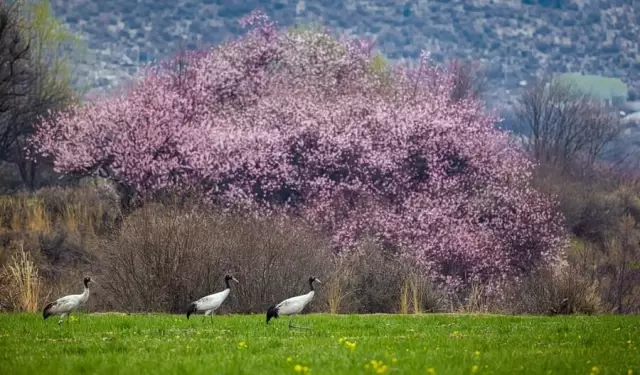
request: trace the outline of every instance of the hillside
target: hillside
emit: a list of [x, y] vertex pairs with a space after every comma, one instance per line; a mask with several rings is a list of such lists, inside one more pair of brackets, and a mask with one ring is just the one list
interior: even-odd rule
[[483, 61], [498, 97], [519, 86], [521, 80], [531, 80], [536, 73], [544, 71], [578, 71], [621, 78], [636, 92], [640, 86], [640, 7], [633, 7], [634, 0], [501, 0], [407, 1], [402, 5], [388, 0], [344, 1], [328, 0], [317, 2], [278, 0], [265, 2], [230, 0], [51, 0], [57, 16], [66, 20], [74, 30], [86, 36], [93, 56], [84, 66], [93, 87], [106, 87], [135, 72], [138, 65], [176, 50], [185, 36], [187, 46], [216, 44], [229, 38], [239, 31], [238, 18], [259, 6], [282, 25], [317, 22], [345, 32], [374, 36], [383, 52], [392, 58], [416, 58], [424, 47], [438, 60], [455, 56]]

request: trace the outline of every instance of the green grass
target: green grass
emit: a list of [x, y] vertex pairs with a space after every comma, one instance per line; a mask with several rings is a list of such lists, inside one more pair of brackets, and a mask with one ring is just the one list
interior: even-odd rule
[[[199, 315], [187, 320], [184, 316], [162, 315], [123, 315], [77, 314], [75, 320], [58, 326], [55, 318], [44, 321], [38, 314], [0, 314], [0, 373], [5, 374], [200, 374], [296, 374], [295, 366], [308, 367], [311, 374], [361, 374], [374, 373], [369, 361], [377, 360], [388, 366], [386, 374], [427, 374], [430, 367], [438, 374], [470, 374], [476, 365], [478, 374], [590, 374], [595, 366], [600, 374], [640, 374], [640, 317], [611, 316], [535, 317], [484, 315], [309, 315], [296, 317], [297, 324], [312, 327], [307, 330], [288, 330], [286, 317], [273, 321], [267, 327], [263, 315], [241, 316], [215, 316], [213, 323]], [[352, 351], [341, 337], [355, 344]]]
[[562, 73], [557, 76], [558, 79], [572, 84], [579, 90], [600, 100], [613, 100], [617, 99], [622, 101], [626, 100], [628, 93], [628, 86], [622, 81], [620, 79], [595, 75], [584, 75], [580, 73]]

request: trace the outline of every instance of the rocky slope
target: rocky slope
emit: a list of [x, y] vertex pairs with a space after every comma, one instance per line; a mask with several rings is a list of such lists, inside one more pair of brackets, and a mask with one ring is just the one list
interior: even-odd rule
[[637, 90], [640, 86], [640, 0], [468, 0], [438, 1], [418, 0], [401, 2], [386, 0], [326, 0], [322, 1], [286, 0], [257, 1], [242, 0], [52, 0], [54, 11], [76, 31], [86, 36], [92, 55], [82, 68], [89, 78], [93, 87], [109, 86], [134, 73], [138, 65], [176, 50], [180, 44], [192, 47], [219, 43], [239, 32], [238, 19], [252, 9], [261, 8], [281, 24], [320, 22], [335, 29], [376, 38], [380, 49], [391, 58], [416, 58], [423, 48], [431, 51], [435, 58], [442, 59], [455, 56], [483, 61], [498, 97], [518, 87], [519, 81], [528, 81], [540, 72], [582, 71], [586, 73], [618, 77]]

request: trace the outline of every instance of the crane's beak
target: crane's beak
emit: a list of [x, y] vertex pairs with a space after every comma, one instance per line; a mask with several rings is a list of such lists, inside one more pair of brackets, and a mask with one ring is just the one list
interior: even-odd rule
[[315, 282], [322, 283], [319, 279], [317, 279], [316, 277]]
[[239, 282], [235, 277], [231, 277], [233, 278], [231, 279], [237, 283], [239, 283]]

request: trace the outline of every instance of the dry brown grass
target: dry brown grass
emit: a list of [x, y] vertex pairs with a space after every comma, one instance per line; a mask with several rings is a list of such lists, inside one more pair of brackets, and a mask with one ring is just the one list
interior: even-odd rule
[[21, 231], [40, 233], [50, 233], [52, 226], [52, 221], [50, 216], [46, 210], [43, 202], [39, 199], [30, 197], [11, 196], [9, 197], [0, 197], [0, 215], [2, 218], [2, 225], [0, 225], [4, 230]]
[[408, 279], [405, 279], [402, 285], [400, 293], [400, 301], [399, 303], [400, 307], [398, 312], [401, 314], [408, 314], [409, 312], [409, 296], [410, 284]]
[[327, 295], [328, 313], [337, 314], [343, 312], [344, 305], [343, 301], [349, 298], [354, 291], [352, 290], [346, 290], [345, 287], [353, 276], [353, 270], [342, 258], [336, 257], [332, 274], [326, 283]]
[[493, 310], [494, 305], [491, 300], [491, 299], [487, 294], [485, 286], [478, 282], [472, 282], [469, 289], [466, 300], [462, 303], [458, 309], [459, 312], [464, 313], [487, 313]]
[[[35, 192], [25, 192], [0, 197], [0, 243], [5, 245], [0, 252], [0, 269], [4, 269], [4, 274], [2, 291], [11, 289], [12, 293], [0, 293], [0, 308], [23, 309], [22, 304], [13, 302], [21, 293], [23, 286], [16, 284], [15, 277], [10, 275], [12, 271], [33, 269], [37, 271], [38, 277], [34, 287], [46, 285], [47, 291], [39, 294], [46, 294], [51, 291], [66, 292], [71, 288], [76, 288], [82, 271], [90, 269], [92, 255], [87, 250], [92, 248], [91, 244], [100, 236], [109, 235], [116, 227], [116, 222], [120, 214], [117, 197], [112, 196], [107, 188], [84, 183], [80, 186], [63, 188], [58, 187], [41, 189]], [[29, 257], [27, 262], [22, 258], [21, 251]], [[21, 264], [16, 259], [26, 262]]]
[[2, 300], [9, 304], [11, 309], [20, 311], [31, 312], [36, 312], [42, 306], [41, 302], [49, 296], [44, 290], [41, 278], [39, 276], [38, 269], [30, 254], [26, 252], [21, 244], [18, 251], [12, 256], [8, 264], [4, 265], [0, 274], [1, 284], [3, 287]]
[[423, 310], [425, 296], [429, 296], [431, 290], [430, 285], [424, 277], [419, 274], [419, 272], [415, 271], [409, 273], [404, 279], [400, 293], [400, 303], [399, 314], [407, 314], [411, 313], [416, 314], [421, 314]]
[[112, 229], [117, 217], [121, 215], [116, 198], [112, 197], [92, 186], [72, 188], [50, 188], [42, 189], [32, 194], [25, 193], [16, 195], [0, 197], [0, 229], [4, 231], [39, 233], [47, 234], [60, 230], [64, 230], [70, 234], [86, 236], [94, 236], [98, 233], [106, 233]]

